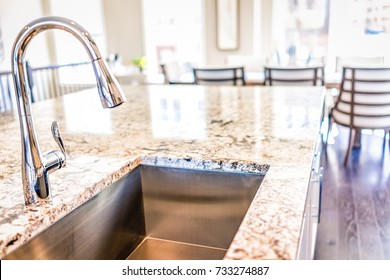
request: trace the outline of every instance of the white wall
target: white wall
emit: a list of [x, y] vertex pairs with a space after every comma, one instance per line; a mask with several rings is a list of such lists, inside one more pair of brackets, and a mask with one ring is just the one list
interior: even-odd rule
[[[98, 0], [48, 0], [43, 1], [46, 13], [52, 16], [56, 16], [65, 17], [73, 20], [85, 28], [89, 32], [91, 33], [103, 57], [107, 56], [106, 45], [105, 23], [104, 21], [102, 1]], [[55, 54], [51, 63], [62, 64], [80, 62], [89, 60], [87, 53], [81, 44], [73, 36], [66, 32], [57, 30], [53, 32], [55, 40], [53, 48], [51, 51]]]
[[[4, 61], [0, 63], [0, 71], [7, 71], [11, 69], [11, 52], [13, 44], [17, 35], [25, 25], [43, 15], [41, 4], [41, 0], [31, 0], [27, 1], [23, 0], [0, 0], [0, 24], [2, 33], [5, 56]], [[45, 34], [39, 34], [31, 43], [27, 52], [26, 57], [32, 65], [45, 65], [49, 63], [46, 38]]]
[[[11, 51], [13, 43], [17, 35], [24, 26], [33, 20], [43, 16], [51, 15], [67, 17], [73, 19], [93, 34], [95, 40], [103, 56], [107, 56], [103, 13], [101, 0], [69, 0], [65, 1], [61, 0], [0, 0], [0, 24], [2, 31], [5, 54], [5, 59], [0, 65], [0, 70], [11, 70]], [[33, 39], [28, 47], [26, 58], [33, 67], [42, 66], [58, 63], [65, 63], [85, 61], [89, 58], [80, 43], [65, 32], [57, 31], [47, 31], [38, 35]]]
[[204, 0], [205, 24], [205, 48], [206, 64], [211, 65], [220, 65], [225, 63], [226, 56], [231, 55], [236, 55], [240, 54], [245, 55], [250, 55], [254, 54], [253, 25], [253, 9], [254, 7], [253, 0], [238, 0], [239, 8], [239, 42], [237, 50], [227, 51], [222, 51], [217, 48], [217, 35], [216, 12], [216, 0]]
[[272, 36], [273, 23], [272, 19], [273, 7], [273, 0], [254, 0], [255, 2], [254, 9], [258, 9], [254, 13], [255, 16], [253, 24], [257, 26], [254, 27], [254, 48], [253, 52], [256, 56], [263, 57], [268, 57], [273, 50], [275, 44], [274, 44]]
[[[123, 62], [128, 63], [135, 57], [139, 57], [145, 54], [143, 31], [142, 7], [141, 0], [103, 0], [104, 12], [106, 25], [107, 47], [109, 53], [118, 53], [123, 57]], [[216, 36], [217, 32], [216, 21], [216, 0], [203, 0], [204, 4], [204, 40], [205, 60], [209, 65], [224, 64], [227, 55], [232, 54], [240, 54], [251, 55], [255, 53], [254, 49], [254, 45], [259, 46], [259, 40], [254, 41], [253, 13], [254, 5], [252, 0], [239, 0], [239, 49], [232, 51], [222, 51], [217, 48]], [[268, 44], [270, 37], [270, 33], [265, 30], [271, 22], [266, 16], [269, 15], [272, 0], [261, 0], [261, 5], [262, 9], [260, 14], [265, 17], [261, 22], [265, 25], [257, 35], [260, 39], [261, 48], [268, 52], [270, 48]], [[264, 47], [262, 43], [263, 39], [268, 39]]]
[[[97, 33], [106, 42], [100, 44], [103, 56], [113, 53], [119, 53], [125, 63], [130, 63], [131, 59], [145, 55], [143, 32], [141, 0], [88, 0], [87, 2], [102, 6], [102, 10], [89, 9], [86, 1], [40, 0], [0, 0], [0, 22], [3, 35], [6, 59], [0, 66], [0, 70], [10, 68], [10, 52], [14, 39], [23, 26], [30, 21], [46, 14], [51, 14], [71, 17], [93, 33]], [[209, 65], [224, 64], [227, 55], [236, 54], [251, 55], [255, 54], [264, 56], [268, 55], [271, 48], [271, 26], [270, 13], [272, 0], [261, 0], [261, 28], [254, 29], [253, 24], [254, 20], [253, 15], [255, 6], [258, 10], [260, 5], [254, 5], [254, 0], [239, 0], [239, 48], [234, 51], [222, 51], [217, 48], [216, 35], [216, 0], [204, 0], [205, 25], [204, 29], [205, 33], [205, 60]], [[35, 54], [29, 59], [33, 65], [46, 65], [57, 62], [52, 60], [56, 57], [55, 52], [61, 51], [73, 54], [71, 47], [68, 51], [63, 50], [64, 46], [53, 46], [49, 48], [46, 41], [50, 35], [45, 32], [34, 39], [28, 51]], [[103, 16], [103, 19], [89, 21], [85, 19]], [[63, 7], [64, 2], [67, 9]]]
[[109, 54], [116, 53], [121, 55], [124, 63], [130, 63], [132, 59], [141, 57], [141, 56], [145, 55], [144, 46], [142, 15], [142, 9], [141, 0], [103, 0], [104, 13], [106, 26], [107, 50]]

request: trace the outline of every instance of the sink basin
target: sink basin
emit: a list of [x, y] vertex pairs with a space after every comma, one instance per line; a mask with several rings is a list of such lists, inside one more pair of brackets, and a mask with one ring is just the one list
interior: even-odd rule
[[152, 259], [178, 259], [182, 260], [197, 259], [223, 259], [264, 177], [258, 174], [238, 173], [141, 165], [122, 178], [17, 249], [7, 255], [5, 259]]

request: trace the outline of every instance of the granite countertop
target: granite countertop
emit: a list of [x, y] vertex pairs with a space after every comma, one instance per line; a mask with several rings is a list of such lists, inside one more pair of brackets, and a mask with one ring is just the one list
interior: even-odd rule
[[34, 104], [32, 108], [41, 150], [46, 152], [57, 148], [50, 132], [51, 121], [57, 120], [61, 128], [68, 155], [67, 167], [50, 175], [53, 198], [52, 205], [25, 207], [21, 182], [21, 155], [19, 122], [16, 111], [0, 114], [0, 254], [1, 258], [83, 203], [141, 163], [265, 173], [265, 177], [224, 259], [296, 259], [313, 153], [320, 123], [321, 106], [325, 89], [321, 87], [207, 87], [187, 86], [124, 86], [127, 102], [113, 110], [103, 109], [95, 89], [87, 90]]

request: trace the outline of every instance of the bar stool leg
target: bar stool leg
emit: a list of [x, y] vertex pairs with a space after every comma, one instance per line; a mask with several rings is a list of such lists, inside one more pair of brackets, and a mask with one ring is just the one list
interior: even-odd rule
[[348, 162], [348, 159], [351, 152], [352, 148], [354, 144], [355, 132], [355, 128], [354, 130], [351, 126], [350, 130], [349, 143], [346, 155], [344, 161], [344, 166], [347, 166]]

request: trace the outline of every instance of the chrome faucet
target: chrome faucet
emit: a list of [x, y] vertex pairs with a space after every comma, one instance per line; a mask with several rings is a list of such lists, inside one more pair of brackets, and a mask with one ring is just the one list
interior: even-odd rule
[[27, 204], [37, 204], [51, 202], [51, 195], [49, 179], [49, 173], [59, 169], [66, 165], [66, 157], [64, 144], [56, 120], [52, 125], [52, 134], [60, 149], [44, 154], [41, 153], [37, 138], [31, 110], [31, 93], [28, 84], [28, 78], [27, 71], [24, 59], [27, 48], [32, 39], [38, 34], [43, 31], [51, 29], [58, 29], [66, 31], [73, 35], [79, 40], [86, 50], [92, 63], [97, 82], [98, 90], [103, 108], [112, 108], [117, 106], [124, 102], [125, 98], [118, 83], [110, 71], [105, 61], [102, 57], [90, 33], [75, 22], [66, 18], [58, 17], [44, 17], [31, 22], [25, 26], [18, 35], [13, 46], [12, 53], [12, 69], [15, 86], [16, 99], [18, 110], [21, 133], [22, 151], [22, 179], [25, 203]]

